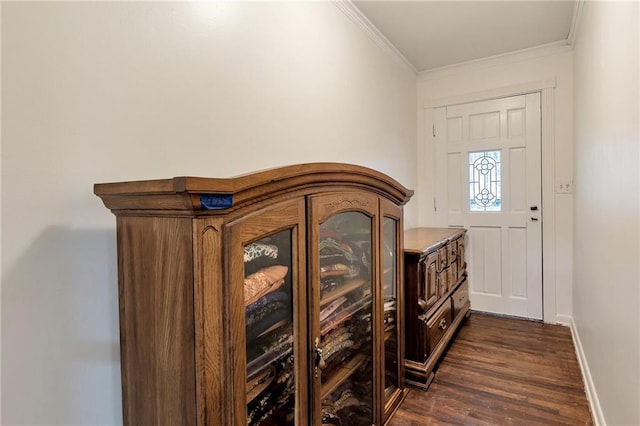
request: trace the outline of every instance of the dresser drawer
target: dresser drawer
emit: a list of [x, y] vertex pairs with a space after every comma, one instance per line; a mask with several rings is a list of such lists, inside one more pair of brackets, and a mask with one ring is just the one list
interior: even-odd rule
[[429, 337], [429, 352], [432, 353], [437, 345], [440, 341], [451, 324], [452, 320], [451, 298], [447, 298], [447, 299], [434, 315], [428, 320], [427, 325]]
[[455, 264], [449, 267], [448, 290], [454, 289], [453, 288], [457, 284], [458, 278], [457, 272], [458, 274], [458, 272]]
[[469, 296], [468, 283], [466, 279], [465, 279], [454, 293], [452, 297], [453, 301], [453, 307], [454, 313], [453, 318], [456, 318], [460, 312], [465, 306], [469, 301]]
[[447, 257], [448, 257], [447, 261], [448, 265], [456, 264], [457, 262], [457, 240], [453, 241], [452, 241], [447, 244]]
[[449, 289], [450, 286], [449, 281], [450, 276], [449, 272], [449, 268], [445, 268], [445, 269], [441, 271], [438, 275], [438, 297], [439, 299], [445, 295]]
[[464, 237], [460, 237], [456, 242], [457, 250], [457, 256], [456, 263], [458, 271], [458, 278], [460, 278], [465, 271], [467, 266], [465, 260], [465, 248]]
[[446, 245], [438, 249], [437, 254], [438, 252], [438, 267], [437, 271], [440, 272], [444, 271], [444, 270], [448, 265], [448, 246]]

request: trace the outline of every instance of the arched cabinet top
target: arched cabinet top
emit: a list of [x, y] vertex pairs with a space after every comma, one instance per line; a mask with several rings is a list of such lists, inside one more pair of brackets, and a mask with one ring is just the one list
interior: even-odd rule
[[324, 192], [349, 189], [367, 190], [384, 197], [399, 205], [405, 205], [414, 193], [390, 177], [373, 169], [357, 165], [337, 163], [307, 163], [274, 168], [229, 178], [177, 177], [166, 179], [94, 184], [94, 193], [102, 199], [106, 207], [116, 214], [131, 212], [153, 212], [157, 214], [161, 211], [172, 214], [190, 215], [199, 214], [223, 214], [265, 200], [277, 200], [292, 196], [307, 195]]

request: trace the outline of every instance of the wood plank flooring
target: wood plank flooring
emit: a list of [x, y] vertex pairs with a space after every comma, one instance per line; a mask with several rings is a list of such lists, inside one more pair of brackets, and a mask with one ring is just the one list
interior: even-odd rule
[[427, 392], [411, 387], [405, 400], [390, 422], [390, 426], [451, 425], [587, 425], [593, 424], [569, 328], [536, 322], [474, 313], [464, 323], [438, 368], [433, 382]]

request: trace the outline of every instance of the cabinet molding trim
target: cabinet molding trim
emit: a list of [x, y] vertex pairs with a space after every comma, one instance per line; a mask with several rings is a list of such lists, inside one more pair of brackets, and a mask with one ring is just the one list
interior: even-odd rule
[[[94, 185], [94, 193], [102, 198], [104, 205], [115, 213], [131, 212], [140, 214], [187, 215], [206, 215], [225, 214], [229, 212], [263, 200], [271, 200], [275, 197], [289, 193], [294, 190], [301, 191], [306, 194], [337, 188], [365, 189], [387, 198], [396, 204], [405, 205], [414, 192], [385, 174], [369, 168], [357, 165], [337, 163], [308, 163], [285, 166], [231, 178], [177, 177], [166, 179], [133, 182], [99, 183]], [[209, 198], [213, 195], [224, 197], [225, 202], [213, 209], [202, 205], [201, 197]]]

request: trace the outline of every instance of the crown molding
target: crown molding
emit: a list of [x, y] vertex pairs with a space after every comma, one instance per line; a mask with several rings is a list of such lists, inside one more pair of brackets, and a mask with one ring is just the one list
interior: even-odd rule
[[566, 40], [562, 40], [542, 45], [497, 55], [431, 69], [420, 71], [404, 56], [350, 0], [332, 0], [335, 6], [361, 28], [376, 45], [410, 73], [417, 76], [421, 79], [434, 79], [469, 71], [546, 56], [572, 51], [581, 18], [585, 0], [575, 0], [571, 26]]
[[572, 51], [572, 47], [566, 39], [555, 42], [507, 53], [492, 56], [432, 69], [419, 72], [418, 75], [421, 80], [427, 80], [441, 78], [447, 76], [509, 63], [518, 62], [530, 59]]
[[434, 108], [453, 105], [501, 98], [537, 92], [556, 87], [556, 79], [554, 75], [550, 77], [542, 80], [532, 81], [517, 84], [498, 87], [486, 90], [465, 93], [460, 95], [455, 95], [432, 99], [425, 100], [423, 104], [424, 109]]
[[418, 75], [418, 71], [412, 63], [386, 38], [364, 14], [353, 4], [351, 0], [332, 0], [335, 6], [360, 27], [375, 44], [383, 51], [393, 58], [399, 64], [414, 76]]
[[584, 0], [575, 0], [573, 13], [572, 20], [569, 32], [567, 37], [567, 41], [571, 46], [575, 46], [575, 41], [577, 34], [582, 15], [582, 12], [584, 4]]

